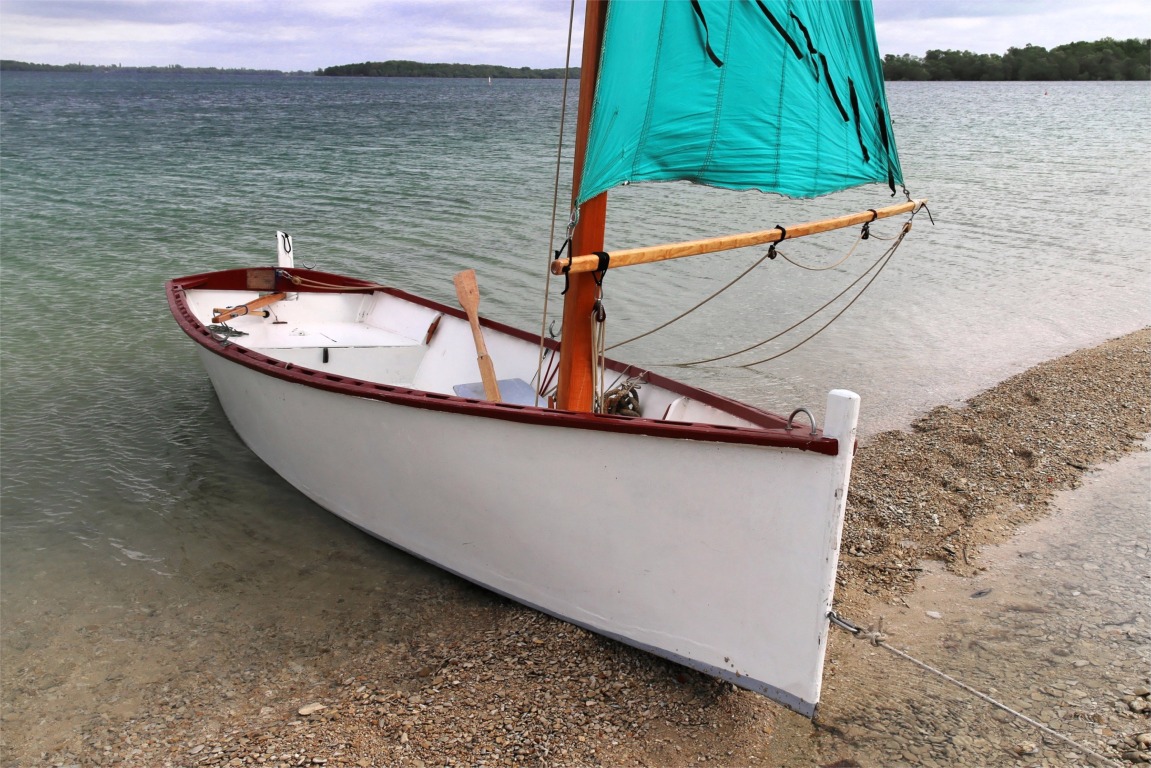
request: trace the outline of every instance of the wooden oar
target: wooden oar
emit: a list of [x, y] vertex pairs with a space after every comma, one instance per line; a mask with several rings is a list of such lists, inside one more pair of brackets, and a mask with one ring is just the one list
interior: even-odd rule
[[454, 282], [461, 307], [465, 310], [470, 324], [478, 357], [477, 359], [486, 398], [493, 402], [500, 402], [501, 400], [494, 366], [487, 352], [478, 318], [479, 292], [474, 270], [466, 270], [454, 275]]

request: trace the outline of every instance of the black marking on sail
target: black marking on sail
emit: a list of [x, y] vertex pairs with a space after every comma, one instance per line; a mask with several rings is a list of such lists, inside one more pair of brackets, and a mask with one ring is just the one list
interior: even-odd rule
[[761, 0], [756, 0], [757, 4], [763, 13], [775, 29], [781, 35], [792, 50], [797, 59], [802, 59], [803, 55], [798, 46], [794, 40], [770, 11]]
[[864, 142], [862, 134], [858, 100], [856, 89], [853, 80], [849, 78], [850, 103], [854, 117], [857, 137], [863, 156], [864, 162], [870, 162], [870, 155]]
[[890, 138], [888, 133], [886, 116], [881, 102], [877, 100], [875, 104], [881, 139], [887, 160], [887, 168], [888, 184], [893, 196], [896, 194], [891, 158]]
[[818, 51], [814, 45], [810, 35], [806, 27], [793, 11], [789, 14], [799, 27], [803, 34], [807, 44], [807, 48], [811, 58], [814, 76], [817, 82], [820, 80], [818, 61]]
[[[823, 79], [826, 83], [832, 98], [844, 122], [848, 122], [850, 118], [839, 96], [832, 77], [826, 56], [816, 48], [809, 32], [801, 20], [793, 12], [789, 15], [799, 27], [805, 38], [812, 63], [814, 76], [817, 83], [821, 81], [820, 72], [822, 66]], [[768, 10], [760, 4], [766, 14]], [[866, 158], [866, 148], [864, 152]]]
[[698, 0], [691, 0], [691, 4], [693, 9], [704, 29], [704, 43], [706, 51], [714, 64], [718, 67], [722, 67], [724, 63], [718, 57], [713, 50], [710, 44], [707, 22], [701, 7], [700, 6]]
[[848, 121], [849, 117], [839, 97], [834, 85], [825, 54], [819, 53], [819, 57], [825, 74], [827, 85], [830, 90], [833, 99], [841, 115], [844, 122]]

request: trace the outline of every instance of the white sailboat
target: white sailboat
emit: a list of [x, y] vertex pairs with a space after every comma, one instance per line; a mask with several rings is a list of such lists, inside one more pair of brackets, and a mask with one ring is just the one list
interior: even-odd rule
[[[674, 178], [808, 196], [873, 182], [901, 183], [867, 2], [617, 3], [589, 0], [586, 18], [570, 258], [556, 259], [552, 271], [568, 274], [562, 341], [558, 343], [479, 317], [474, 273], [456, 276], [462, 310], [372, 282], [293, 266], [291, 238], [278, 232], [278, 264], [192, 275], [167, 282], [167, 297], [176, 321], [193, 341], [229, 421], [249, 448], [300, 491], [355, 526], [463, 577], [542, 611], [769, 696], [800, 713], [813, 715], [819, 693], [859, 406], [852, 391], [831, 391], [820, 429], [810, 412], [779, 416], [602, 357], [592, 337], [599, 283], [610, 268], [793, 237], [917, 211], [921, 202], [912, 200], [826, 221], [603, 255], [606, 189], [623, 182]], [[752, 136], [733, 136], [725, 123], [733, 104], [762, 113]], [[821, 158], [815, 171], [788, 165], [796, 141]], [[702, 82], [698, 93], [684, 93], [684, 67]], [[810, 125], [834, 124], [831, 138], [811, 137]], [[703, 124], [710, 139], [681, 134]], [[789, 101], [758, 102], [762, 90]], [[843, 40], [855, 40], [861, 50], [840, 50]], [[801, 94], [811, 103], [790, 117]]]

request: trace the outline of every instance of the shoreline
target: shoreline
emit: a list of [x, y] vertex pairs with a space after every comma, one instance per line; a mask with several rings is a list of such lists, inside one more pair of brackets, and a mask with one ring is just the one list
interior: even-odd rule
[[[733, 765], [813, 764], [812, 726], [762, 698], [522, 607], [447, 576], [405, 594], [360, 593], [373, 602], [371, 622], [334, 615], [331, 625], [292, 642], [261, 643], [291, 633], [291, 628], [265, 628], [231, 647], [209, 670], [193, 669], [145, 687], [139, 712], [104, 709], [78, 731], [44, 733], [53, 711], [30, 690], [15, 718], [7, 668], [4, 765], [128, 765], [153, 766], [284, 765], [373, 766], [396, 765], [682, 765], [706, 762]], [[962, 577], [982, 571], [981, 547], [1007, 539], [1024, 524], [1044, 516], [1056, 492], [1077, 487], [1088, 470], [1135, 450], [1151, 428], [1151, 328], [1035, 366], [977, 395], [958, 408], [937, 407], [905, 429], [880, 433], [860, 446], [854, 468], [837, 583], [836, 607], [849, 615], [871, 615], [879, 605], [897, 603], [914, 588], [923, 562], [937, 560]], [[829, 671], [842, 651], [832, 644]]]
[[1004, 541], [1019, 527], [1043, 516], [1056, 492], [1079, 487], [1086, 472], [1136, 449], [1151, 427], [1151, 328], [1142, 330], [1038, 364], [974, 396], [958, 407], [939, 406], [914, 421], [907, 430], [892, 430], [875, 435], [858, 451], [853, 469], [836, 589], [857, 590], [881, 598], [907, 591], [914, 584], [917, 561], [937, 559], [958, 575], [973, 575], [981, 569], [978, 547]]

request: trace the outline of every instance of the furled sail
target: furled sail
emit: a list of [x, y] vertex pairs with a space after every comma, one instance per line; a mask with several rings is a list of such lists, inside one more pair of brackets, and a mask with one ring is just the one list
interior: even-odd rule
[[685, 180], [718, 187], [776, 192], [791, 197], [812, 197], [869, 183], [903, 184], [890, 122], [870, 0], [639, 0], [610, 3], [587, 151], [578, 198], [581, 203], [623, 182]]

